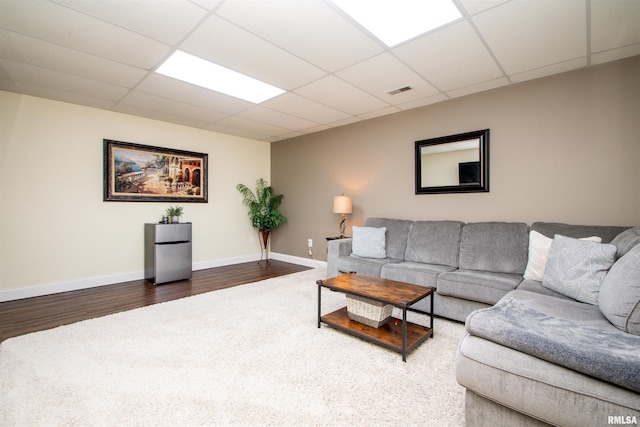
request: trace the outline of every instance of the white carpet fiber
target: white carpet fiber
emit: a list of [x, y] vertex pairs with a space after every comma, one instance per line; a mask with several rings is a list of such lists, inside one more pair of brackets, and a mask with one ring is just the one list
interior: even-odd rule
[[[94, 319], [6, 340], [0, 346], [0, 426], [117, 426], [263, 425], [286, 426], [464, 426], [464, 389], [455, 382], [454, 359], [456, 349], [465, 332], [463, 325], [436, 318], [434, 340], [429, 339], [408, 355], [407, 362], [402, 362], [400, 354], [345, 334], [325, 325], [317, 329], [317, 279], [326, 278], [326, 270], [316, 269]], [[345, 305], [345, 295], [323, 289], [323, 315]]]

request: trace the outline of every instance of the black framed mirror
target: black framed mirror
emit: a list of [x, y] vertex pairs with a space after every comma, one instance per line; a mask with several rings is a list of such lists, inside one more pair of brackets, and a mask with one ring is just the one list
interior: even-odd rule
[[415, 194], [489, 192], [489, 128], [460, 134], [428, 139], [415, 142]]

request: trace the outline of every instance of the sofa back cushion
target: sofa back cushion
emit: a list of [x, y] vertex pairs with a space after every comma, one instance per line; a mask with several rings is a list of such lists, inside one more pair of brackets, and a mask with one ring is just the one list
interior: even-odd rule
[[601, 238], [603, 243], [610, 243], [616, 236], [630, 227], [616, 226], [601, 226], [579, 225], [573, 225], [561, 223], [539, 222], [534, 222], [531, 226], [531, 230], [536, 231], [548, 237], [553, 239], [556, 234], [568, 237], [577, 238], [582, 238], [590, 236], [597, 236]]
[[365, 226], [370, 227], [385, 227], [387, 230], [387, 237], [386, 246], [387, 258], [404, 259], [404, 252], [407, 247], [407, 238], [412, 221], [404, 219], [374, 218], [368, 218], [365, 222]]
[[385, 227], [386, 229], [386, 258], [403, 259], [406, 248], [408, 235], [410, 226], [413, 221], [396, 219], [374, 218], [368, 218], [365, 222], [365, 226], [378, 228]]
[[460, 246], [459, 269], [466, 269], [505, 273], [523, 274], [527, 265], [528, 235], [528, 226], [524, 223], [490, 222], [470, 223], [463, 226]]
[[623, 256], [628, 253], [631, 249], [640, 243], [640, 227], [628, 229], [617, 235], [610, 243], [613, 244], [617, 247], [617, 257], [619, 258]]
[[462, 227], [464, 223], [456, 221], [416, 221], [410, 225], [405, 256], [405, 260], [414, 262], [443, 265], [454, 267], [458, 267], [459, 246]]
[[636, 245], [626, 254], [613, 264], [603, 281], [599, 294], [598, 304], [602, 313], [614, 326], [626, 332], [636, 335], [640, 335], [640, 245]]

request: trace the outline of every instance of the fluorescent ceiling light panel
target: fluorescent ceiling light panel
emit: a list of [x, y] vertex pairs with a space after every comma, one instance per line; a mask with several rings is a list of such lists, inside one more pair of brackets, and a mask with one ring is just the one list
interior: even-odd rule
[[238, 98], [254, 103], [260, 103], [286, 92], [281, 89], [242, 74], [179, 50], [174, 53], [157, 69], [157, 73]]
[[463, 17], [451, 0], [331, 0], [332, 2], [388, 46], [392, 47], [400, 43], [456, 20]]

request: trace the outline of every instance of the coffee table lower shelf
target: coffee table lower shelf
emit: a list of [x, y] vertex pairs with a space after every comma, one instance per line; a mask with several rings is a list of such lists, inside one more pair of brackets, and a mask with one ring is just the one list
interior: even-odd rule
[[[402, 322], [401, 318], [396, 326], [393, 318], [389, 323], [376, 328], [351, 320], [348, 315], [347, 308], [343, 308], [331, 313], [325, 315], [320, 318], [321, 322], [340, 330], [348, 334], [361, 338], [397, 352], [403, 353], [402, 330]], [[409, 322], [407, 322], [406, 337], [406, 353], [411, 351], [428, 338], [433, 336], [433, 329]]]

